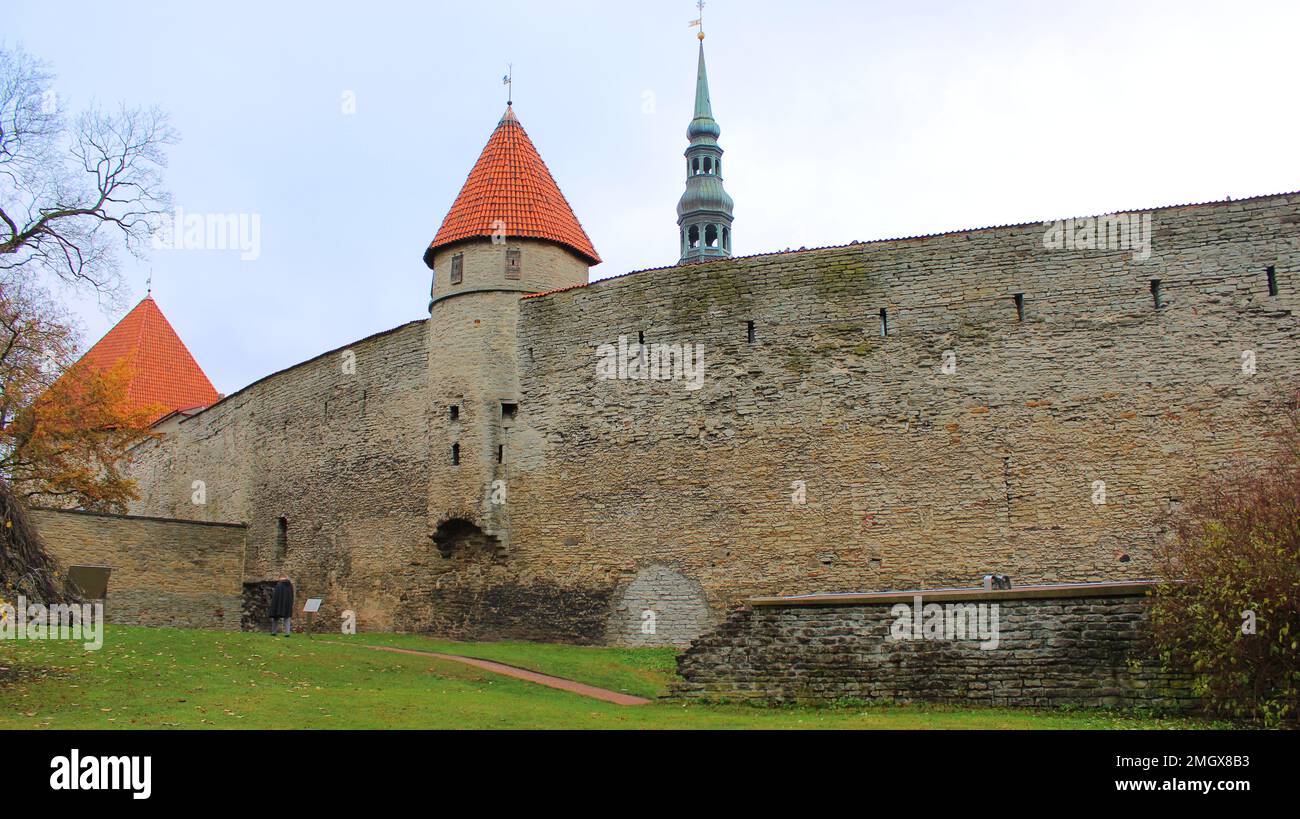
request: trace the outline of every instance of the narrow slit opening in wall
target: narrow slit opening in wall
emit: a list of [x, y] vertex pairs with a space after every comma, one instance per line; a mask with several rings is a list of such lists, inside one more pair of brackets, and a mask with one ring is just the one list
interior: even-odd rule
[[517, 417], [518, 411], [518, 404], [513, 403], [501, 402], [501, 414], [502, 420], [514, 421]]
[[449, 418], [451, 421], [455, 421], [459, 420], [460, 409], [458, 405], [450, 405], [448, 409], [449, 414]]
[[1161, 280], [1153, 279], [1150, 283], [1150, 291], [1152, 296], [1154, 308], [1158, 310], [1162, 309], [1163, 305], [1161, 297]]
[[504, 445], [498, 445], [497, 452], [497, 464], [504, 464]]
[[287, 516], [280, 516], [277, 520], [277, 525], [275, 546], [275, 550], [277, 558], [282, 558], [287, 554], [288, 544], [287, 536], [288, 524]]
[[1014, 301], [1017, 314], [1017, 321], [1024, 322], [1024, 294], [1014, 294]]
[[644, 345], [645, 341], [644, 331], [638, 331], [638, 343]]
[[1268, 289], [1269, 296], [1274, 297], [1279, 295], [1275, 266], [1269, 266], [1266, 270]]
[[453, 466], [460, 466], [460, 445], [456, 442], [452, 447], [451, 457]]
[[751, 344], [755, 343], [756, 339], [756, 329], [754, 321], [747, 321], [747, 342]]
[[883, 338], [889, 336], [889, 326], [887, 308], [881, 308], [879, 312], [880, 328], [880, 336]]

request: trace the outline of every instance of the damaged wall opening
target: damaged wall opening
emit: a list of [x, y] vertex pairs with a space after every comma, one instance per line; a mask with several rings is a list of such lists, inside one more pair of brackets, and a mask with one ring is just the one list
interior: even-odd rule
[[461, 518], [455, 518], [440, 523], [431, 538], [443, 558], [450, 558], [454, 556], [471, 556], [477, 554], [492, 554], [499, 548], [500, 544], [497, 538], [486, 534], [481, 528], [469, 521]]

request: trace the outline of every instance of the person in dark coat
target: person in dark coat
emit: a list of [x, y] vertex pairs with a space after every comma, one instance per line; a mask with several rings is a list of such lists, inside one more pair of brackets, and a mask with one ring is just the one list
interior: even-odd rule
[[286, 575], [281, 575], [274, 589], [271, 601], [270, 613], [271, 623], [271, 636], [276, 636], [277, 630], [277, 621], [283, 620], [285, 638], [291, 635], [291, 622], [294, 600], [294, 586]]

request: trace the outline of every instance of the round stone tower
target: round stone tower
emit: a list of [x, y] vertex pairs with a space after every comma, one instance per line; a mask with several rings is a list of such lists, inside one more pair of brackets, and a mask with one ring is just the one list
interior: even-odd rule
[[506, 550], [509, 546], [508, 477], [512, 461], [511, 432], [521, 415], [527, 412], [526, 398], [520, 395], [516, 350], [516, 326], [521, 295], [586, 284], [590, 267], [600, 263], [599, 256], [512, 109], [507, 108], [423, 259], [433, 272], [428, 327], [428, 392], [431, 408], [428, 512], [433, 542], [446, 556], [462, 548]]

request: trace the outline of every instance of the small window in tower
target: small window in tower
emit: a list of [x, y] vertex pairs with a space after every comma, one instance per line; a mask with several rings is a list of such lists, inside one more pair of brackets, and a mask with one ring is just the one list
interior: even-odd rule
[[1279, 295], [1279, 291], [1278, 286], [1275, 267], [1270, 266], [1266, 269], [1269, 296], [1274, 297]]
[[1024, 294], [1015, 294], [1013, 298], [1017, 314], [1018, 321], [1023, 322], [1024, 320]]
[[696, 157], [691, 160], [691, 171], [693, 175], [699, 175], [701, 172], [700, 165], [700, 161], [699, 157]]
[[506, 250], [505, 265], [505, 278], [509, 280], [516, 280], [520, 279], [521, 273], [521, 250], [518, 248], [509, 248]]
[[287, 534], [288, 524], [287, 517], [282, 516], [277, 519], [277, 526], [275, 546], [275, 554], [277, 559], [282, 559], [287, 555], [288, 545]]
[[705, 242], [707, 247], [712, 248], [716, 248], [718, 245], [718, 229], [716, 225], [710, 224], [706, 226], [705, 235]]
[[747, 321], [747, 342], [751, 344], [756, 343], [756, 326], [754, 321]]
[[457, 405], [452, 405], [448, 407], [449, 411], [449, 419], [452, 421], [459, 421], [460, 407]]
[[1157, 310], [1163, 309], [1163, 304], [1161, 296], [1161, 280], [1153, 279], [1150, 283], [1150, 291], [1152, 295], [1154, 307]]
[[453, 466], [460, 466], [460, 445], [456, 443], [452, 445], [452, 450], [451, 457]]
[[730, 250], [730, 236], [728, 227], [723, 227], [722, 232], [722, 245], [725, 250]]
[[889, 335], [888, 313], [886, 308], [881, 308], [879, 312], [880, 326], [880, 334], [882, 338]]
[[699, 227], [694, 225], [689, 228], [688, 237], [689, 235], [688, 245], [691, 250], [699, 247], [700, 240]]
[[454, 285], [462, 283], [463, 279], [463, 254], [455, 254], [452, 258], [451, 262], [450, 283]]
[[713, 172], [713, 161], [711, 157], [705, 157], [703, 162], [704, 174], [707, 175], [711, 175]]
[[503, 402], [501, 405], [501, 414], [502, 420], [513, 421], [517, 418], [518, 410], [518, 404]]
[[504, 464], [504, 445], [498, 445], [497, 452], [497, 464]]

